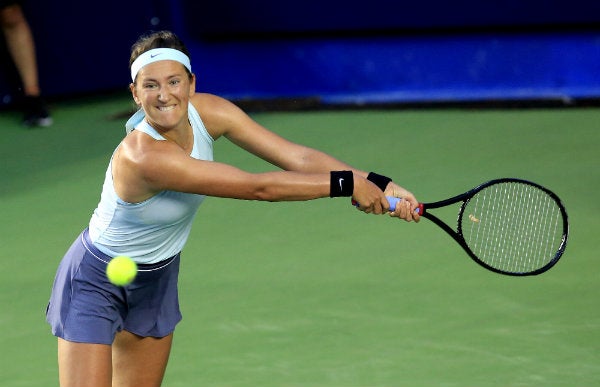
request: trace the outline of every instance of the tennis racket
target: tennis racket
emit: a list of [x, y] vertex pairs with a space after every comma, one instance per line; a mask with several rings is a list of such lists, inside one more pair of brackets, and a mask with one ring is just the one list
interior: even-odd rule
[[[529, 181], [513, 178], [502, 178], [486, 182], [462, 194], [437, 202], [420, 204], [417, 210], [420, 215], [432, 221], [450, 235], [467, 253], [476, 262], [485, 268], [497, 273], [514, 276], [524, 276], [541, 274], [554, 266], [564, 253], [568, 239], [569, 227], [566, 210], [558, 196], [548, 189], [540, 185]], [[448, 206], [459, 203], [457, 225], [455, 230], [431, 213], [432, 209]], [[401, 199], [388, 196], [392, 212]]]

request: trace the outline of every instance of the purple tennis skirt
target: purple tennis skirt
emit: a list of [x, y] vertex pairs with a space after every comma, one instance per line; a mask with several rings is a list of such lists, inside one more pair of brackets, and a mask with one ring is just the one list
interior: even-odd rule
[[46, 318], [55, 336], [74, 342], [105, 344], [112, 344], [117, 332], [125, 330], [143, 337], [163, 337], [171, 334], [182, 317], [179, 307], [177, 286], [180, 260], [180, 254], [155, 264], [138, 265], [138, 273], [134, 282], [124, 287], [115, 286], [108, 281], [105, 273], [107, 264], [112, 258], [97, 249], [90, 241], [87, 228], [78, 237], [64, 256], [58, 268], [46, 314]]

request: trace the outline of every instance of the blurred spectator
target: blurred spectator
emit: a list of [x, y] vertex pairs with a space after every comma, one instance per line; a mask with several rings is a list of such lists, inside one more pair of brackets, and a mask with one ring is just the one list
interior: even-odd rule
[[10, 54], [21, 79], [23, 87], [23, 102], [22, 106], [24, 114], [23, 124], [30, 127], [39, 126], [45, 127], [52, 125], [52, 119], [42, 98], [39, 84], [37, 63], [34, 42], [32, 32], [23, 12], [20, 1], [16, 0], [0, 0], [0, 26], [4, 34], [7, 44], [8, 51]]

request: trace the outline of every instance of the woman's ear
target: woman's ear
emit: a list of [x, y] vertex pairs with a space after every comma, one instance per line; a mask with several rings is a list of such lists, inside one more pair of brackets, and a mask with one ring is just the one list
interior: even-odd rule
[[136, 105], [141, 106], [141, 104], [137, 95], [137, 94], [134, 82], [129, 85], [130, 90], [132, 94], [132, 96], [136, 104]]
[[196, 79], [195, 74], [192, 73], [191, 75], [190, 82], [190, 88], [189, 95], [190, 99], [195, 93], [196, 89]]

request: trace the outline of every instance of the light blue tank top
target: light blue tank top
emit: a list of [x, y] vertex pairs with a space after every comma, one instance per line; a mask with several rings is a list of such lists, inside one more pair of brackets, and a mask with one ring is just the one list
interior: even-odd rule
[[[125, 255], [142, 264], [156, 263], [175, 255], [183, 249], [188, 237], [198, 208], [206, 196], [172, 191], [163, 191], [142, 202], [131, 203], [121, 200], [115, 191], [111, 172], [112, 158], [106, 172], [100, 201], [91, 218], [89, 225], [89, 235], [95, 246], [104, 253], [112, 256]], [[197, 159], [213, 161], [213, 140], [207, 131], [196, 109], [189, 103], [189, 119], [193, 128], [194, 144], [190, 156]], [[126, 125], [127, 133], [134, 129], [144, 132], [160, 142], [166, 140], [144, 120], [144, 112], [140, 110], [130, 118]]]

